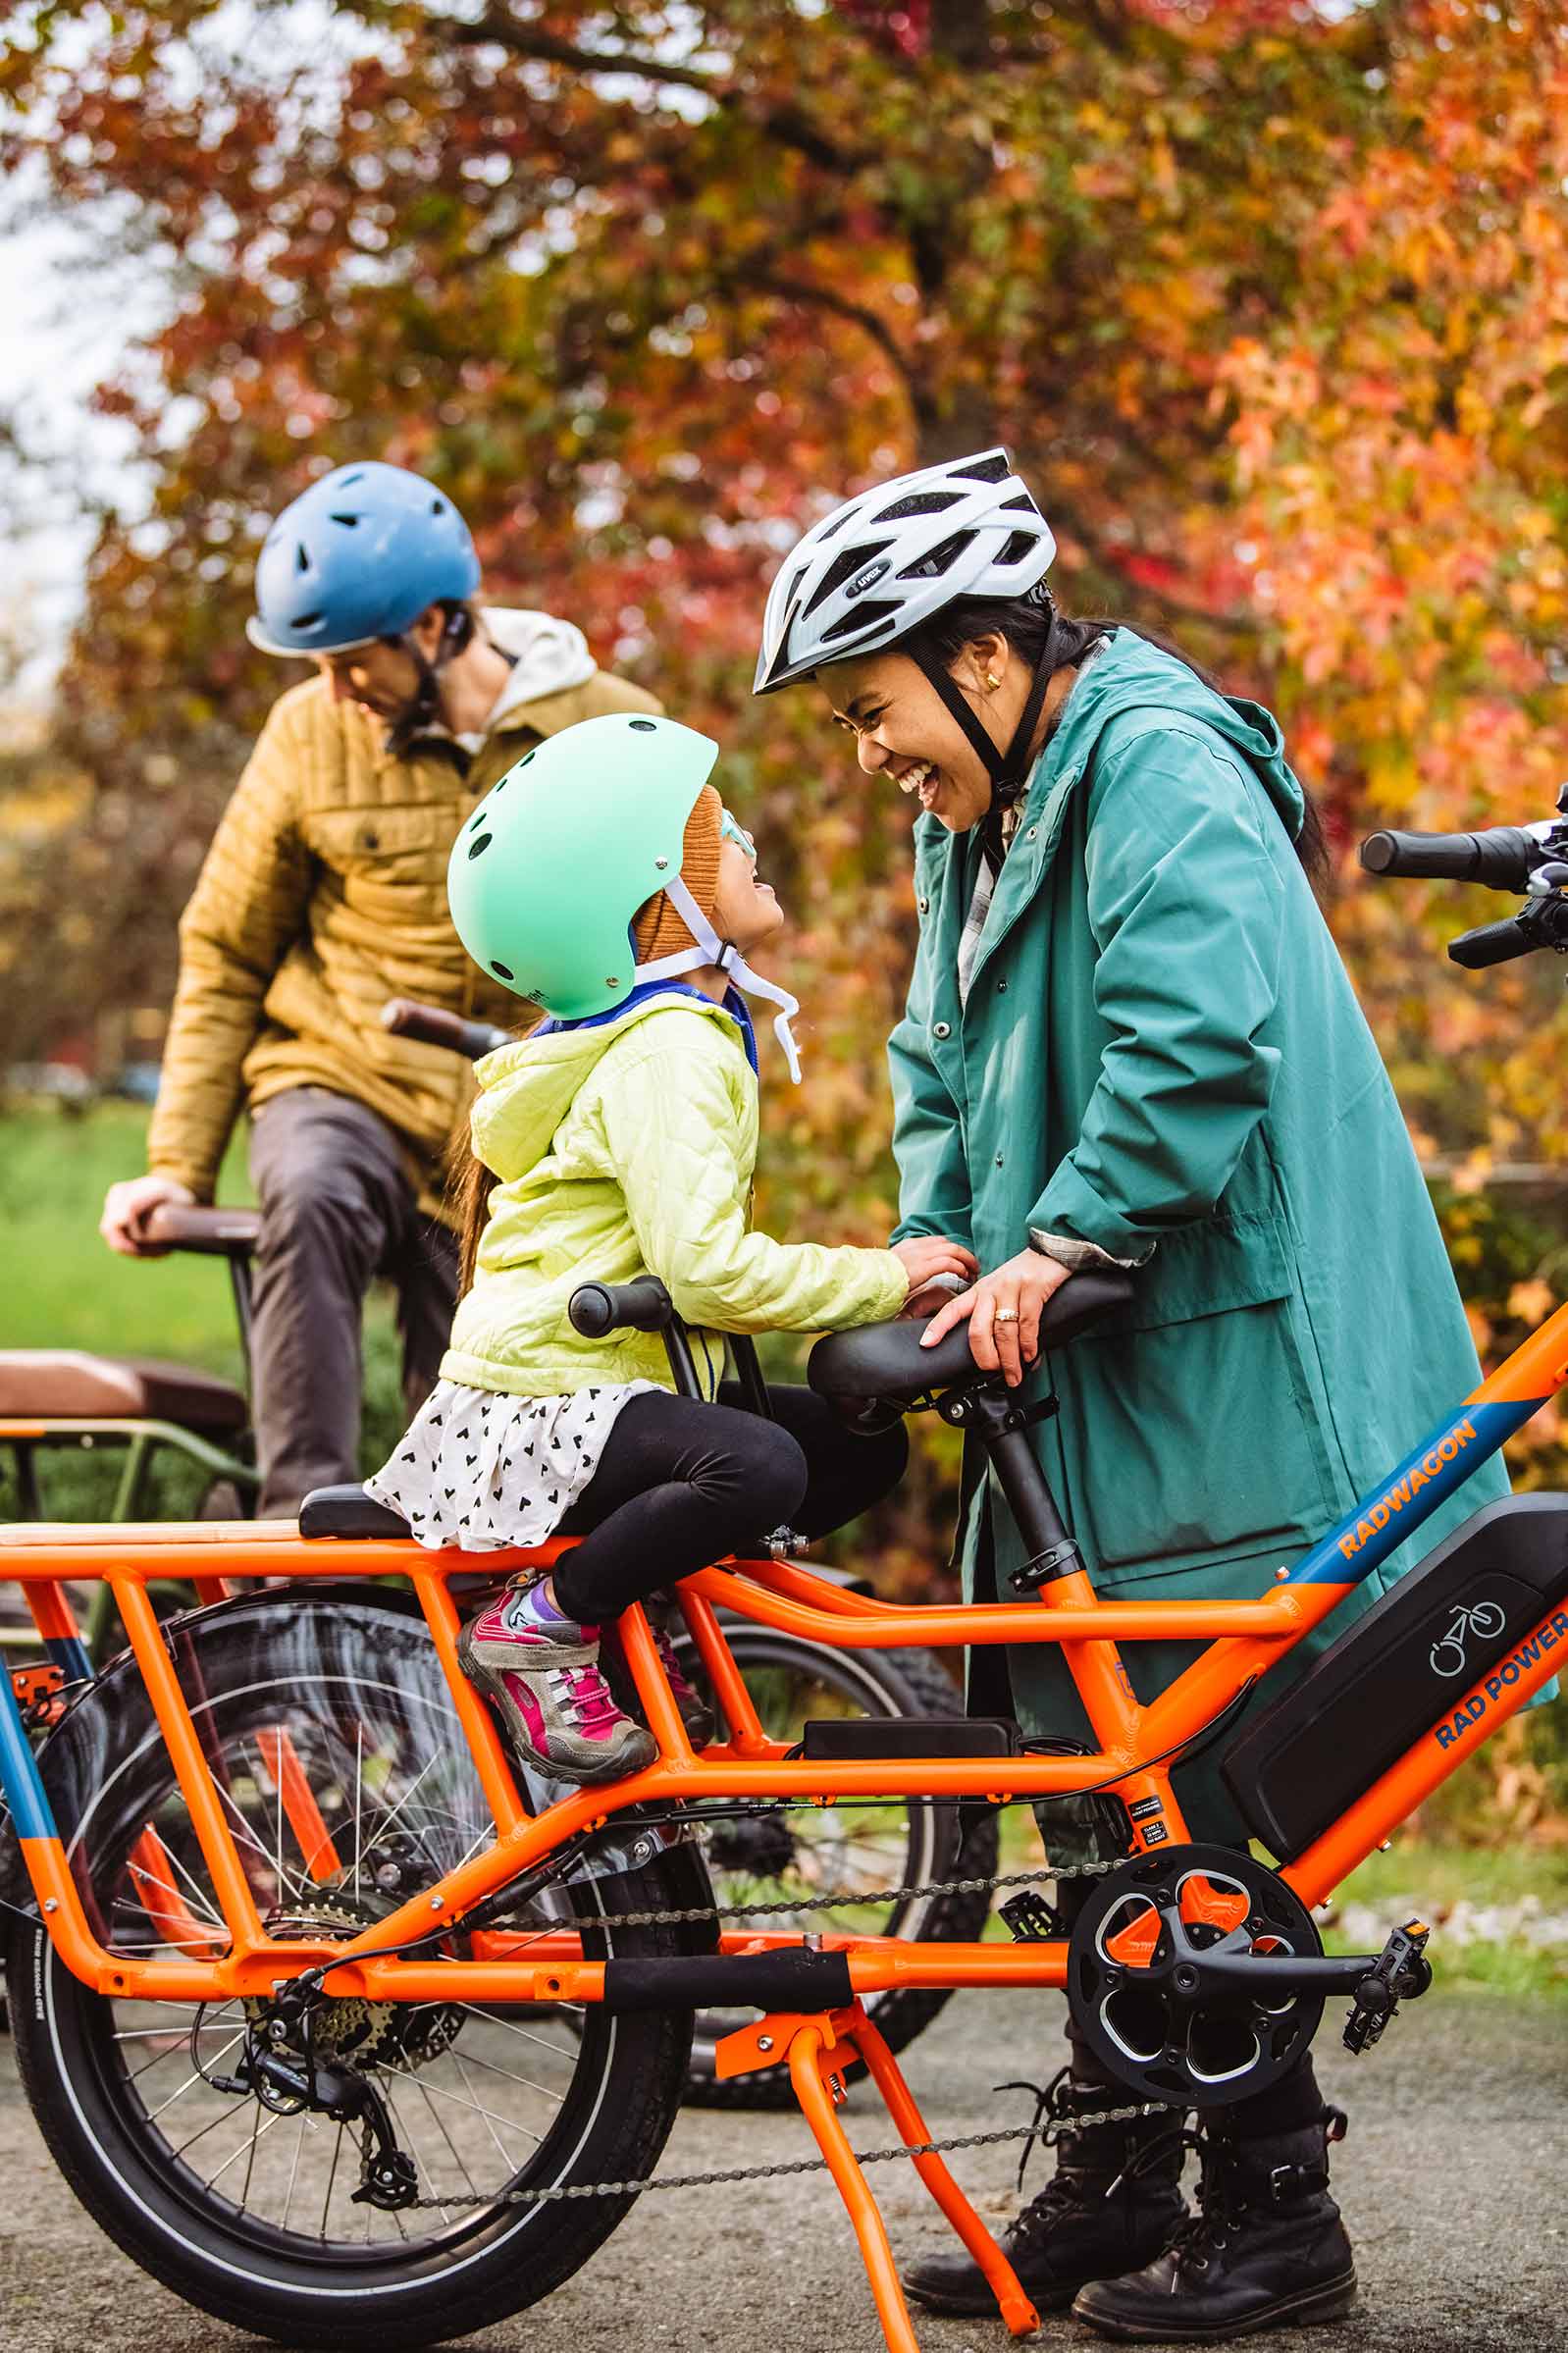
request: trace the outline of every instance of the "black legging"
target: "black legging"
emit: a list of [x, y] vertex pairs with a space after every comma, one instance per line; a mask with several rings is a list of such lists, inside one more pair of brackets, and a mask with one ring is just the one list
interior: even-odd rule
[[602, 1623], [648, 1595], [730, 1552], [760, 1549], [761, 1541], [783, 1523], [813, 1539], [840, 1526], [891, 1491], [906, 1468], [909, 1441], [902, 1424], [869, 1438], [849, 1431], [825, 1400], [804, 1386], [769, 1387], [773, 1423], [742, 1409], [739, 1386], [726, 1383], [713, 1405], [661, 1391], [639, 1394], [621, 1410], [591, 1482], [558, 1528], [561, 1536], [583, 1533], [583, 1541], [561, 1558], [552, 1578], [560, 1607], [580, 1622]]

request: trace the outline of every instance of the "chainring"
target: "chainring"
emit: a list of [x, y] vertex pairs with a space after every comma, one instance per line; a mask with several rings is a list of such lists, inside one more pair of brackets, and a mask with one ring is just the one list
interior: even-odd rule
[[1080, 1914], [1070, 1943], [1067, 1989], [1074, 2026], [1115, 2080], [1145, 2099], [1202, 2109], [1251, 2097], [1281, 2079], [1309, 2049], [1325, 2006], [1321, 1995], [1277, 1987], [1193, 1989], [1204, 1952], [1319, 1958], [1324, 1948], [1310, 1913], [1281, 1877], [1243, 1853], [1217, 1845], [1182, 1844], [1136, 1856], [1100, 1883]]

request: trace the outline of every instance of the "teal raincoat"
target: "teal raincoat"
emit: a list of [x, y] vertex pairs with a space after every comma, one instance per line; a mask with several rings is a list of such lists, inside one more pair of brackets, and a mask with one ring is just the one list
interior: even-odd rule
[[[1062, 1412], [1031, 1435], [1038, 1457], [1101, 1594], [1118, 1597], [1255, 1597], [1478, 1384], [1480, 1370], [1435, 1217], [1386, 1073], [1293, 847], [1305, 807], [1275, 718], [1260, 706], [1213, 693], [1191, 670], [1124, 628], [1083, 671], [1036, 766], [985, 923], [967, 1006], [959, 1001], [956, 956], [982, 851], [977, 831], [956, 837], [925, 816], [915, 832], [919, 947], [905, 1017], [889, 1041], [902, 1209], [896, 1236], [940, 1232], [970, 1243], [987, 1270], [1026, 1247], [1030, 1230], [1079, 1238], [1138, 1267], [1131, 1309], [1049, 1361]], [[1508, 1490], [1500, 1463], [1488, 1463], [1338, 1608], [1312, 1644], [1320, 1648], [1458, 1521]], [[1089, 1729], [1058, 1654], [1037, 1648], [1011, 1653], [1015, 1702], [1029, 1729], [1088, 1740]], [[999, 1592], [1022, 1550], [1000, 1494], [975, 1482], [961, 1542], [966, 1595], [988, 1583], [988, 1524]], [[1194, 1836], [1236, 1833], [1208, 1768], [1178, 1782]], [[1153, 1697], [1193, 1653], [1170, 1645], [1127, 1645], [1124, 1655], [1139, 1697]], [[1304, 1644], [1266, 1680], [1270, 1694], [1305, 1660]]]

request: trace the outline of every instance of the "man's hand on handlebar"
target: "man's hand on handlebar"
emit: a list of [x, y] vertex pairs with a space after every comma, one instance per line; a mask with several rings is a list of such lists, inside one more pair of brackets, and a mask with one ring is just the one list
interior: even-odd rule
[[166, 1251], [142, 1238], [143, 1224], [150, 1212], [162, 1204], [194, 1205], [196, 1197], [189, 1187], [168, 1176], [155, 1173], [110, 1185], [98, 1228], [103, 1238], [117, 1253], [136, 1257], [163, 1256]]
[[1055, 1260], [1027, 1248], [969, 1286], [939, 1309], [922, 1337], [921, 1346], [933, 1347], [960, 1323], [968, 1322], [971, 1354], [976, 1365], [987, 1371], [1001, 1370], [1009, 1386], [1019, 1386], [1037, 1357], [1040, 1317], [1052, 1296], [1070, 1277], [1070, 1270]]

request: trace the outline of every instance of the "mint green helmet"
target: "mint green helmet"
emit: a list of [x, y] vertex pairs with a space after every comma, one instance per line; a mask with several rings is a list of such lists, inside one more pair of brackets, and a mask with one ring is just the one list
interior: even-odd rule
[[648, 900], [679, 878], [686, 823], [717, 758], [717, 744], [670, 719], [615, 713], [580, 721], [535, 747], [498, 780], [460, 830], [449, 858], [447, 890], [452, 921], [467, 953], [482, 968], [561, 1020], [608, 1012], [630, 994], [637, 976], [631, 926]]

